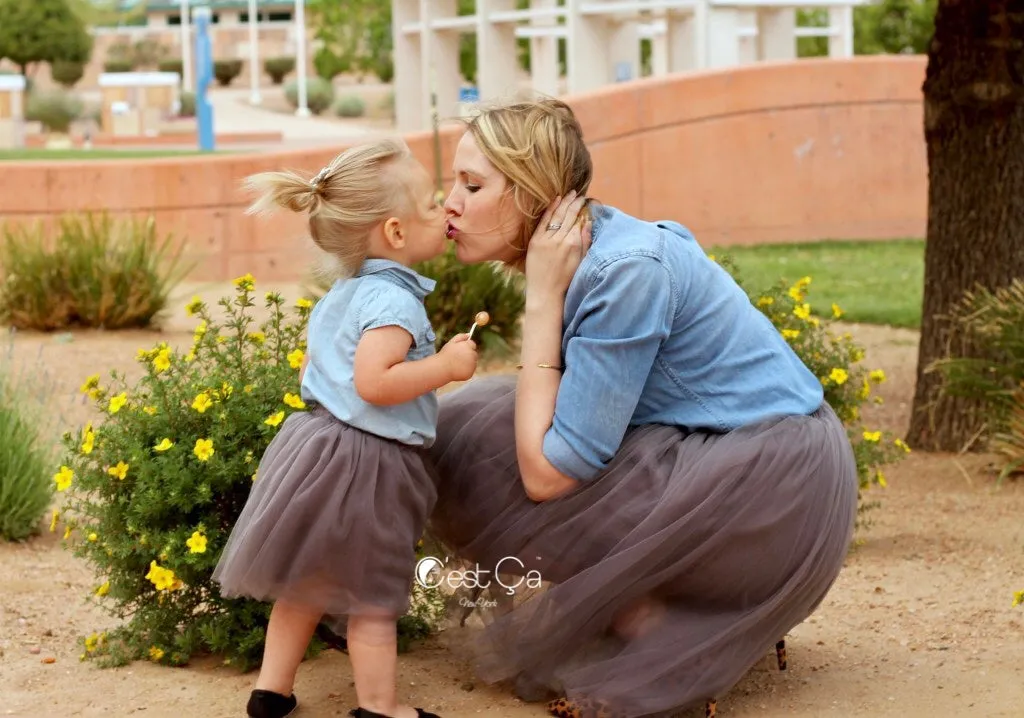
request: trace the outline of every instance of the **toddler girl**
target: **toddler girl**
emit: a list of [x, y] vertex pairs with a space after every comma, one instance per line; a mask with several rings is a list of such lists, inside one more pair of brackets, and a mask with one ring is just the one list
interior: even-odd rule
[[437, 495], [422, 456], [435, 438], [437, 404], [433, 391], [449, 382], [471, 378], [477, 363], [476, 345], [465, 335], [456, 336], [439, 351], [422, 301], [435, 285], [410, 267], [444, 252], [446, 215], [437, 204], [429, 175], [399, 140], [385, 140], [348, 149], [310, 180], [290, 172], [268, 172], [250, 178], [247, 185], [261, 194], [250, 211], [259, 212], [279, 206], [308, 214], [310, 234], [317, 245], [338, 262], [342, 275], [314, 308], [308, 323], [308, 354], [300, 374], [301, 396], [310, 409], [290, 415], [261, 459], [252, 492], [230, 536], [214, 574], [223, 595], [273, 601], [261, 670], [246, 710], [253, 718], [277, 718], [290, 714], [298, 704], [292, 691], [296, 672], [317, 624], [326, 615], [347, 637], [359, 707], [350, 712], [358, 718], [438, 718], [432, 714], [396, 703], [396, 620], [407, 610], [415, 559], [415, 547]]

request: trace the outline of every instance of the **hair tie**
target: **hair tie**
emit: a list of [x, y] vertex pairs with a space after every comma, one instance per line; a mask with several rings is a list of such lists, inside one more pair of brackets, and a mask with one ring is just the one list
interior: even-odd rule
[[310, 186], [315, 189], [322, 183], [323, 183], [330, 171], [330, 166], [322, 168], [319, 173], [315, 176], [314, 176], [310, 182]]

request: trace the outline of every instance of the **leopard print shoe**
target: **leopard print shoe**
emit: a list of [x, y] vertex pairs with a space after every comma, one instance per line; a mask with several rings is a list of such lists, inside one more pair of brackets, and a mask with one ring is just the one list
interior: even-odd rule
[[547, 707], [549, 714], [558, 718], [627, 718], [626, 714], [615, 710], [603, 701], [591, 699], [583, 699], [573, 700], [563, 697], [549, 702]]

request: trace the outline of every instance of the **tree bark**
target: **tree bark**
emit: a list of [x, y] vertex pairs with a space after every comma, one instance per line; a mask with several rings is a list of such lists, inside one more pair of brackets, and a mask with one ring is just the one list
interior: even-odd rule
[[940, 396], [941, 376], [928, 370], [932, 362], [945, 356], [967, 356], [971, 349], [944, 318], [951, 306], [959, 302], [966, 291], [980, 285], [994, 290], [1024, 275], [1024, 0], [939, 0], [924, 87], [924, 121], [929, 171], [929, 196], [924, 295], [916, 389], [907, 443], [923, 450], [954, 451], [966, 448], [982, 426], [985, 419], [976, 402]]

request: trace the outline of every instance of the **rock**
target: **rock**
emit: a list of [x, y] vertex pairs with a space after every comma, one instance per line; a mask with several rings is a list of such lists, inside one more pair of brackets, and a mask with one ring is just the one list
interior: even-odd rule
[[29, 648], [29, 653], [35, 655], [41, 653], [41, 648], [38, 646], [33, 646]]

